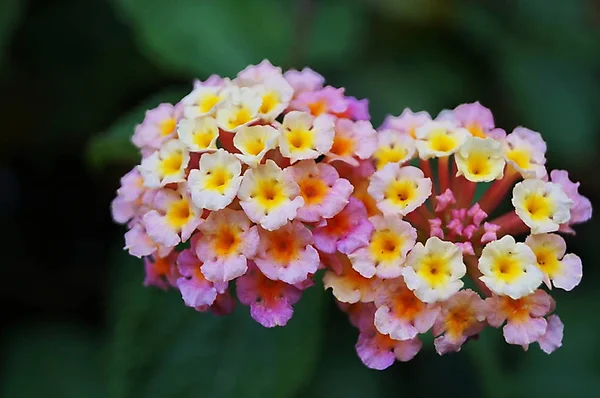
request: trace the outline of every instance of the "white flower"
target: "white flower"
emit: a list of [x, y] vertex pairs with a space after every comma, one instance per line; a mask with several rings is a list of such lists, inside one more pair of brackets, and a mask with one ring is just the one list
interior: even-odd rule
[[535, 234], [558, 231], [560, 224], [568, 222], [570, 218], [570, 210], [573, 204], [560, 185], [553, 183], [540, 180], [531, 179], [527, 179], [515, 185], [513, 189], [513, 194], [512, 203], [516, 210], [517, 214], [525, 224], [531, 228], [531, 232]]
[[261, 125], [255, 126], [245, 126], [239, 129], [233, 139], [233, 144], [242, 154], [234, 154], [240, 160], [251, 167], [256, 167], [261, 161], [266, 153], [277, 146], [277, 139], [279, 135], [279, 131], [271, 126]]
[[442, 157], [451, 155], [457, 151], [471, 134], [465, 129], [459, 127], [448, 121], [430, 121], [416, 129], [416, 145], [420, 159], [428, 159], [436, 157]]
[[523, 243], [516, 243], [514, 237], [507, 235], [500, 239], [489, 243], [484, 247], [479, 261], [478, 268], [482, 274], [480, 278], [491, 291], [496, 294], [508, 296], [515, 300], [530, 294], [534, 292], [541, 283], [543, 275], [537, 266], [536, 257], [532, 250], [528, 246]]
[[195, 205], [202, 209], [215, 210], [219, 210], [224, 208], [230, 204], [235, 197], [241, 182], [241, 163], [235, 156], [222, 149], [212, 153], [205, 153], [200, 159], [199, 169], [191, 171], [189, 176], [188, 183], [192, 198]]
[[185, 170], [189, 161], [189, 153], [183, 143], [176, 138], [165, 143], [160, 150], [155, 152], [142, 160], [139, 170], [143, 178], [145, 186], [149, 188], [157, 188], [167, 185], [168, 183], [181, 182], [185, 181]]
[[425, 244], [417, 243], [408, 255], [403, 274], [407, 286], [422, 302], [431, 303], [447, 300], [463, 286], [461, 279], [466, 274], [466, 269], [460, 248], [453, 243], [443, 241], [436, 237], [430, 237]]
[[489, 182], [503, 177], [505, 163], [504, 156], [500, 142], [490, 138], [469, 137], [455, 155], [455, 159], [458, 170], [457, 175], [463, 175], [468, 180], [474, 182]]
[[280, 150], [283, 156], [290, 158], [291, 163], [304, 159], [315, 159], [329, 150], [333, 144], [334, 132], [334, 126], [333, 117], [327, 114], [321, 115], [315, 118], [310, 113], [296, 111], [292, 111], [285, 115], [282, 126], [282, 131], [279, 137], [279, 144]]
[[179, 138], [187, 147], [192, 152], [212, 152], [218, 150], [216, 143], [219, 134], [219, 130], [216, 121], [213, 117], [201, 117], [203, 118], [191, 119], [183, 119], [179, 122], [177, 130]]

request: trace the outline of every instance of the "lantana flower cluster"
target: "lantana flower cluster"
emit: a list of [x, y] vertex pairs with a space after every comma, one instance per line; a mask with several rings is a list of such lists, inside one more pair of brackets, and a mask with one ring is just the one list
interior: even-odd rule
[[[565, 170], [546, 171], [546, 144], [539, 133], [520, 126], [508, 134], [495, 126], [492, 112], [477, 102], [443, 111], [436, 117], [406, 109], [398, 116], [388, 116], [378, 131], [371, 126], [367, 102], [346, 95], [344, 89], [325, 85], [323, 77], [310, 69], [285, 71], [265, 61], [242, 70], [233, 80], [216, 76], [195, 84], [193, 90], [177, 104], [162, 104], [146, 113], [144, 121], [136, 127], [132, 141], [141, 151], [141, 163], [123, 177], [112, 206], [114, 220], [127, 226], [125, 249], [145, 262], [145, 285], [179, 290], [185, 305], [203, 312], [230, 314], [237, 301], [248, 307], [252, 318], [265, 327], [284, 326], [293, 317], [293, 306], [319, 275], [359, 333], [356, 349], [361, 361], [370, 368], [385, 369], [395, 362], [411, 360], [422, 348], [421, 334], [433, 332], [435, 349], [440, 355], [457, 351], [486, 327], [502, 328], [506, 342], [527, 348], [535, 342], [548, 354], [562, 345], [563, 326], [549, 292], [554, 288], [571, 291], [582, 279], [582, 260], [569, 252], [562, 234], [574, 234], [573, 226], [588, 220], [592, 212], [590, 201], [579, 193], [579, 184], [572, 181]], [[496, 214], [503, 198], [510, 198], [512, 208], [504, 214]]]

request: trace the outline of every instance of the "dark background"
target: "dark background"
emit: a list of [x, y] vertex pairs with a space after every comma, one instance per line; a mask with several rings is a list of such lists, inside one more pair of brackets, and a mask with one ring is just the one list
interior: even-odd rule
[[0, 291], [3, 317], [0, 390], [5, 397], [248, 397], [360, 397], [425, 396], [436, 394], [488, 397], [595, 397], [600, 389], [600, 292], [598, 288], [598, 218], [578, 228], [578, 237], [568, 238], [569, 250], [584, 258], [584, 282], [571, 293], [556, 291], [557, 311], [565, 323], [564, 347], [548, 357], [533, 345], [527, 353], [503, 342], [500, 330], [486, 330], [477, 342], [469, 343], [461, 353], [438, 358], [426, 336], [424, 349], [414, 361], [379, 372], [366, 369], [353, 352], [356, 332], [333, 304], [330, 294], [313, 288], [304, 296], [287, 328], [267, 331], [252, 321], [242, 305], [231, 317], [220, 318], [186, 309], [177, 293], [142, 288], [142, 263], [121, 253], [123, 229], [111, 223], [109, 206], [120, 177], [139, 160], [129, 141], [133, 126], [142, 120], [143, 111], [163, 101], [175, 101], [191, 89], [192, 80], [216, 73], [232, 77], [246, 65], [267, 58], [285, 68], [309, 66], [323, 74], [330, 84], [346, 87], [349, 95], [369, 98], [373, 124], [379, 125], [387, 113], [399, 114], [405, 106], [434, 113], [477, 99], [493, 110], [497, 125], [509, 130], [519, 124], [541, 132], [548, 143], [548, 167], [568, 169], [573, 179], [582, 181], [581, 191], [598, 207], [600, 192], [598, 144], [600, 135], [600, 3], [586, 0], [479, 0], [367, 1], [171, 0], [0, 0], [0, 214], [3, 282]]

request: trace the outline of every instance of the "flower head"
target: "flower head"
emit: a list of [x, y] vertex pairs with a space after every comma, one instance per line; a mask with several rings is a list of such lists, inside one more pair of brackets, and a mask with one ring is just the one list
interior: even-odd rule
[[478, 268], [482, 275], [480, 278], [491, 291], [496, 294], [508, 296], [515, 300], [530, 294], [541, 284], [543, 276], [542, 272], [538, 268], [535, 254], [528, 246], [523, 243], [516, 243], [512, 236], [508, 235], [500, 239], [489, 243], [484, 247], [479, 261]]
[[181, 115], [180, 107], [164, 103], [157, 107], [147, 111], [143, 122], [136, 127], [135, 132], [132, 138], [132, 142], [140, 149], [153, 151], [158, 149], [167, 141], [175, 137], [177, 122]]
[[292, 221], [274, 231], [260, 230], [260, 244], [254, 261], [264, 275], [273, 280], [279, 280], [291, 284], [295, 284], [306, 280], [309, 274], [313, 274], [317, 271], [319, 264], [319, 256], [316, 250], [312, 245], [313, 239], [311, 231], [298, 221]]
[[516, 127], [504, 140], [504, 151], [508, 164], [520, 173], [523, 178], [534, 178], [541, 179], [545, 177], [547, 173], [545, 166], [546, 160], [545, 156], [546, 150], [546, 144], [539, 133], [523, 127]]
[[474, 182], [489, 182], [503, 177], [505, 162], [503, 155], [501, 144], [497, 141], [491, 138], [470, 137], [462, 146], [456, 154], [455, 158], [458, 169], [458, 175], [464, 175], [467, 180]]
[[350, 197], [348, 203], [343, 210], [330, 219], [324, 219], [313, 231], [315, 246], [321, 251], [331, 254], [337, 251], [346, 254], [351, 253], [357, 249], [367, 245], [373, 228], [368, 219], [365, 206], [361, 201], [353, 197]]
[[381, 128], [382, 129], [392, 129], [402, 134], [409, 135], [412, 139], [416, 138], [416, 129], [431, 121], [431, 116], [426, 112], [422, 111], [418, 112], [413, 112], [410, 108], [405, 108], [399, 116], [387, 116]]
[[423, 171], [413, 166], [406, 166], [402, 167], [397, 163], [389, 163], [381, 169], [374, 173], [370, 180], [368, 192], [377, 202], [377, 208], [385, 214], [391, 214], [406, 215], [408, 214], [423, 204], [431, 194], [432, 190], [432, 182], [430, 178], [425, 178]]
[[290, 169], [293, 178], [299, 186], [301, 195], [304, 200], [304, 205], [298, 209], [297, 219], [306, 222], [317, 222], [323, 219], [332, 218], [342, 210], [346, 205], [353, 190], [353, 186], [348, 180], [340, 178], [338, 172], [333, 166], [323, 163], [316, 163], [311, 160], [304, 160], [293, 165]]
[[432, 327], [440, 311], [440, 307], [435, 304], [427, 304], [418, 299], [414, 294], [405, 284], [402, 278], [397, 278], [385, 281], [378, 288], [375, 304], [377, 308], [374, 321], [376, 327], [379, 332], [385, 335], [389, 335], [393, 340], [409, 340], [416, 337], [420, 333], [425, 333]]
[[304, 159], [315, 159], [330, 150], [333, 140], [334, 135], [333, 126], [333, 118], [329, 115], [323, 115], [315, 117], [305, 112], [291, 111], [284, 118], [282, 126], [282, 131], [279, 137], [279, 145], [282, 155], [289, 158], [292, 163]]
[[349, 254], [349, 258], [352, 264], [353, 268], [363, 276], [369, 278], [376, 276], [380, 278], [394, 278], [399, 277], [402, 273], [402, 267], [406, 259], [407, 254], [413, 247], [417, 237], [417, 233], [414, 227], [407, 222], [394, 215], [382, 216], [379, 215], [368, 218], [374, 228], [374, 230], [370, 237], [368, 246], [360, 248]]
[[507, 343], [527, 346], [541, 338], [545, 333], [548, 325], [546, 319], [542, 318], [554, 309], [554, 301], [547, 293], [539, 289], [516, 300], [506, 296], [493, 296], [486, 299], [489, 310], [487, 319], [489, 324], [494, 327], [500, 327], [505, 321], [507, 322], [503, 329], [504, 336]]
[[483, 330], [486, 325], [485, 321], [487, 313], [487, 305], [476, 292], [466, 289], [458, 292], [446, 301], [442, 303], [441, 311], [433, 327], [434, 335], [438, 336], [434, 342], [436, 350], [440, 355], [450, 352], [458, 352], [469, 337], [477, 334]]
[[447, 300], [463, 286], [461, 279], [466, 274], [466, 267], [463, 261], [461, 249], [453, 243], [443, 241], [437, 237], [430, 237], [424, 245], [419, 242], [414, 246], [408, 255], [403, 274], [407, 286], [422, 302], [431, 303]]
[[262, 103], [262, 99], [260, 93], [255, 89], [247, 87], [241, 87], [233, 86], [223, 91], [226, 99], [219, 107], [216, 114], [216, 118], [218, 126], [225, 131], [231, 132], [235, 132], [244, 126], [248, 125], [258, 119], [259, 115], [259, 109]]
[[569, 198], [573, 203], [569, 220], [561, 225], [559, 229], [562, 232], [574, 233], [574, 231], [570, 226], [588, 221], [592, 215], [592, 206], [589, 199], [579, 193], [579, 183], [572, 182], [569, 178], [567, 171], [561, 170], [553, 170], [550, 174], [551, 180], [552, 182], [561, 186]]
[[178, 254], [176, 263], [181, 276], [177, 280], [177, 286], [181, 293], [183, 300], [187, 306], [196, 308], [198, 307], [211, 306], [215, 301], [218, 294], [224, 293], [227, 288], [227, 283], [212, 283], [206, 279], [201, 270], [202, 263], [197, 257], [192, 249], [186, 249]]
[[473, 103], [462, 104], [456, 107], [452, 112], [453, 119], [457, 124], [466, 129], [467, 129], [472, 136], [482, 138], [486, 137], [491, 130], [494, 129], [494, 121], [492, 113], [489, 109], [483, 106], [478, 101]]
[[213, 117], [201, 117], [203, 118], [191, 119], [183, 119], [179, 122], [177, 130], [179, 138], [186, 146], [190, 152], [213, 152], [217, 150], [216, 142], [219, 135], [219, 130], [216, 121]]
[[532, 179], [528, 179], [519, 183], [514, 187], [512, 202], [517, 214], [526, 225], [531, 228], [532, 233], [541, 233], [557, 231], [561, 224], [569, 222], [570, 216], [570, 212], [573, 202], [558, 184]]
[[412, 159], [416, 151], [415, 140], [409, 134], [401, 134], [393, 130], [389, 129], [378, 132], [377, 137], [378, 142], [377, 147], [373, 155], [377, 169], [380, 169], [388, 163], [404, 163]]
[[154, 204], [155, 210], [148, 211], [143, 217], [143, 221], [147, 234], [154, 242], [167, 247], [173, 247], [180, 243], [188, 240], [194, 231], [202, 222], [200, 210], [194, 204], [188, 195], [184, 185], [178, 190], [164, 188], [155, 195]]
[[416, 130], [416, 145], [420, 159], [428, 159], [436, 157], [443, 157], [448, 156], [456, 152], [466, 140], [469, 135], [467, 130], [458, 127], [449, 122], [432, 121], [423, 125]]
[[242, 211], [236, 211], [228, 209], [224, 209], [216, 212], [211, 212], [199, 229], [202, 234], [196, 243], [195, 250], [198, 257], [204, 264], [201, 269], [206, 278], [213, 282], [227, 282], [245, 273], [247, 268], [247, 259], [252, 259], [256, 252], [259, 241], [259, 237], [257, 229], [248, 219]]
[[323, 282], [325, 289], [331, 288], [335, 298], [341, 302], [345, 303], [354, 304], [359, 302], [364, 303], [374, 302], [376, 291], [379, 281], [375, 278], [365, 278], [353, 269], [347, 257], [343, 257], [338, 257], [341, 263], [341, 270], [339, 274], [332, 270], [327, 270], [323, 277]]
[[205, 154], [200, 158], [199, 169], [195, 169], [190, 172], [188, 182], [192, 198], [196, 206], [203, 209], [214, 210], [219, 210], [224, 208], [232, 202], [238, 192], [242, 179], [240, 175], [241, 171], [241, 163], [234, 155], [229, 153], [222, 149], [212, 153]]
[[181, 182], [185, 181], [185, 171], [189, 161], [189, 154], [187, 149], [181, 141], [174, 139], [167, 142], [157, 151], [142, 160], [139, 170], [144, 180], [144, 185], [148, 188], [159, 188], [171, 183]]
[[377, 148], [377, 134], [369, 121], [358, 121], [354, 122], [349, 119], [337, 119], [335, 123], [335, 134], [332, 145], [326, 155], [327, 162], [342, 161], [356, 167], [359, 164], [358, 159], [366, 159], [370, 157]]
[[548, 288], [552, 287], [551, 282], [555, 287], [570, 291], [581, 282], [582, 275], [582, 261], [576, 254], [566, 254], [566, 242], [560, 235], [554, 234], [539, 234], [527, 236], [525, 244], [531, 248], [537, 259], [537, 265], [544, 275], [544, 281]]
[[293, 286], [277, 280], [277, 281], [265, 277], [255, 265], [251, 263], [248, 272], [236, 280], [236, 286], [238, 298], [242, 304], [250, 306], [250, 313], [253, 319], [265, 327], [285, 326], [293, 314], [293, 310], [292, 305], [296, 303], [301, 297], [301, 290]]
[[195, 86], [192, 92], [183, 98], [182, 102], [184, 106], [184, 117], [192, 120], [209, 115], [214, 115], [220, 104], [224, 101], [225, 97], [224, 89], [222, 85], [208, 84], [204, 83], [200, 83]]
[[299, 208], [303, 206], [304, 201], [300, 194], [300, 190], [297, 184], [293, 179], [288, 169], [283, 170], [279, 168], [275, 162], [269, 159], [265, 163], [245, 172], [238, 194], [241, 206], [250, 220], [261, 225], [265, 230], [275, 230], [284, 225], [287, 221], [295, 218]]
[[242, 127], [233, 138], [233, 144], [241, 153], [234, 155], [241, 161], [251, 167], [257, 167], [261, 162], [268, 151], [276, 147], [279, 135], [279, 131], [272, 126], [264, 125]]

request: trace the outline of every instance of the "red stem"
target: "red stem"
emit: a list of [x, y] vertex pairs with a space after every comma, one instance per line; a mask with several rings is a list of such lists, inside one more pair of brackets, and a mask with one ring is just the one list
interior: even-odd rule
[[420, 167], [426, 177], [430, 178], [432, 182], [432, 195], [437, 196], [438, 194], [436, 189], [436, 185], [433, 176], [431, 165], [429, 160], [426, 160], [420, 159]]
[[494, 211], [515, 182], [520, 178], [520, 174], [508, 167], [507, 171], [503, 178], [494, 182], [484, 194], [479, 202], [480, 208], [488, 214], [490, 214]]
[[440, 193], [444, 193], [450, 187], [450, 183], [449, 166], [448, 164], [449, 160], [449, 156], [438, 158], [438, 173], [439, 187]]

